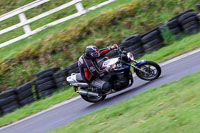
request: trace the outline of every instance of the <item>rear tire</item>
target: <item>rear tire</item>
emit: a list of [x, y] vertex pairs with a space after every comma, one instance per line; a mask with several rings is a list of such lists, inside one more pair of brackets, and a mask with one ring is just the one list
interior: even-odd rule
[[104, 100], [105, 99], [107, 95], [105, 95], [97, 97], [85, 95], [81, 95], [82, 98], [86, 101], [92, 103], [96, 103]]
[[[151, 81], [156, 79], [159, 78], [160, 74], [161, 76], [161, 68], [157, 63], [150, 61], [145, 61], [147, 62], [143, 64], [138, 67], [139, 68], [143, 70], [144, 71], [148, 72], [150, 74], [148, 75], [136, 69], [135, 70], [136, 75], [140, 78], [144, 80]], [[155, 68], [156, 72], [151, 68], [149, 67], [151, 67]]]

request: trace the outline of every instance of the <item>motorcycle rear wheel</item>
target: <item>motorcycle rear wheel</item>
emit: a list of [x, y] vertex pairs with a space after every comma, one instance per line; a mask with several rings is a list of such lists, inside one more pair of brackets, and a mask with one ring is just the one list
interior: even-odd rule
[[81, 95], [81, 96], [84, 100], [88, 102], [95, 103], [99, 102], [105, 99], [107, 95], [97, 96], [99, 97], [86, 95]]
[[160, 74], [161, 76], [161, 68], [157, 63], [150, 61], [145, 61], [147, 62], [138, 67], [140, 69], [148, 73], [148, 74], [145, 73], [141, 71], [136, 69], [134, 70], [137, 76], [142, 79], [144, 80], [151, 81], [156, 79], [159, 78]]

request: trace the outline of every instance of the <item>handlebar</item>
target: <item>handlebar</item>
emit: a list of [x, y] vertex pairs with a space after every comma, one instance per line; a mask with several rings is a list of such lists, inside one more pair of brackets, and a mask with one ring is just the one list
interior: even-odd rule
[[114, 50], [117, 50], [119, 55], [120, 55], [120, 58], [123, 50], [118, 46], [118, 48]]

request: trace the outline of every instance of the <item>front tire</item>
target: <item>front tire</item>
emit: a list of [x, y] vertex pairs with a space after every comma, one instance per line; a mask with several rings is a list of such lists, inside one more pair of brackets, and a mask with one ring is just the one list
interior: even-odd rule
[[81, 95], [81, 96], [84, 100], [88, 102], [95, 103], [102, 101], [106, 98], [107, 95], [98, 96], [98, 97], [86, 95]]
[[136, 69], [134, 70], [137, 76], [142, 79], [144, 80], [151, 81], [156, 79], [159, 78], [160, 74], [161, 76], [161, 68], [157, 63], [150, 61], [145, 61], [147, 62], [143, 64], [138, 67], [140, 69], [148, 73], [145, 73], [141, 71]]

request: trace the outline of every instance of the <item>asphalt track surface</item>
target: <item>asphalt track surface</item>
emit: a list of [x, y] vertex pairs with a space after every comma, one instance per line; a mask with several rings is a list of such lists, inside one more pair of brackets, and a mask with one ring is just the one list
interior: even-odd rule
[[39, 114], [35, 116], [17, 123], [1, 128], [0, 129], [0, 133], [42, 133], [59, 127], [67, 124], [80, 117], [95, 111], [101, 108], [118, 103], [146, 90], [151, 88], [160, 86], [161, 85], [172, 81], [177, 80], [186, 75], [194, 73], [200, 71], [200, 50], [196, 53], [180, 59], [174, 62], [169, 62], [166, 64], [162, 66], [162, 73], [160, 78], [156, 80], [151, 82], [147, 82], [137, 78], [137, 77], [134, 78], [134, 82], [133, 86], [127, 89], [117, 93], [110, 95], [103, 101], [96, 104], [89, 103], [80, 98], [76, 98], [70, 102], [67, 103], [52, 109]]

